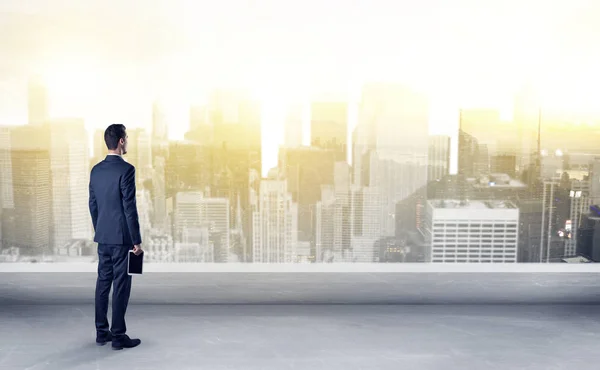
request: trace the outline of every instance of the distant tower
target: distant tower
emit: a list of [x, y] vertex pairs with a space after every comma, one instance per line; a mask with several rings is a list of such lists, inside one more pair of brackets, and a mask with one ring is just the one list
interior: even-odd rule
[[529, 168], [529, 172], [527, 182], [531, 194], [534, 195], [536, 188], [536, 184], [540, 181], [542, 168], [541, 157], [541, 107], [538, 110], [538, 122], [537, 135], [536, 152], [532, 153], [532, 164]]
[[449, 174], [450, 160], [450, 137], [441, 135], [429, 136], [428, 166], [428, 181], [433, 181], [441, 179]]
[[238, 234], [239, 242], [241, 244], [242, 256], [242, 262], [249, 262], [244, 259], [247, 257], [247, 245], [243, 229], [242, 210], [240, 196], [239, 192], [237, 195], [235, 218], [234, 233]]

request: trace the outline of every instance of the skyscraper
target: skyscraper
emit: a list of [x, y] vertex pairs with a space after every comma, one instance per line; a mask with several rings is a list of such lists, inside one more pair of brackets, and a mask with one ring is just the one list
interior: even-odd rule
[[542, 238], [542, 223], [543, 203], [541, 197], [533, 200], [529, 197], [525, 197], [518, 201], [520, 225], [519, 230], [519, 239], [518, 262], [527, 263], [540, 263], [540, 246]]
[[324, 185], [322, 188], [321, 200], [316, 203], [315, 210], [315, 262], [340, 262], [341, 258], [341, 248], [338, 255], [334, 254], [335, 249], [333, 245], [335, 236], [335, 220], [334, 216], [336, 201], [332, 185]]
[[539, 262], [548, 262], [552, 259], [564, 256], [565, 239], [559, 235], [559, 230], [564, 228], [569, 212], [569, 190], [562, 188], [559, 180], [547, 180], [543, 182], [542, 201], [542, 215], [541, 236], [539, 258]]
[[477, 169], [478, 168], [477, 163], [479, 156], [479, 143], [473, 136], [459, 129], [458, 142], [458, 174], [464, 178], [470, 178], [478, 176]]
[[[136, 203], [137, 205], [140, 230], [142, 240], [149, 239], [150, 232], [152, 229], [152, 223], [153, 203], [151, 196], [150, 190], [146, 185], [137, 189], [136, 194]], [[144, 185], [145, 185], [149, 182], [145, 182]]]
[[364, 87], [360, 108], [359, 123], [365, 139], [359, 153], [355, 153], [354, 158], [359, 160], [357, 171], [363, 174], [365, 166], [369, 168], [369, 186], [377, 186], [380, 198], [380, 219], [382, 236], [395, 236], [395, 223], [394, 219], [396, 204], [413, 193], [427, 183], [429, 102], [425, 95], [400, 85], [386, 84], [369, 84]]
[[321, 185], [321, 196], [315, 207], [315, 252], [316, 262], [355, 262], [368, 263], [377, 261], [377, 254], [375, 250], [376, 241], [381, 237], [380, 206], [380, 196], [377, 188], [370, 186], [360, 186], [351, 184], [352, 174], [347, 162], [335, 162], [334, 181], [332, 185]]
[[296, 254], [298, 222], [298, 205], [292, 201], [292, 197], [287, 188], [287, 180], [268, 179], [261, 181], [258, 208], [253, 214], [253, 263], [288, 263], [295, 262]]
[[306, 241], [311, 243], [311, 255], [315, 256], [316, 217], [315, 208], [317, 203], [321, 198], [321, 186], [334, 184], [335, 152], [331, 149], [322, 149], [311, 147], [302, 147], [298, 148], [282, 148], [279, 153], [278, 167], [281, 175], [287, 180], [287, 187], [292, 196], [293, 201], [298, 203], [299, 212], [298, 221], [298, 241]]
[[[249, 188], [254, 185], [250, 182], [250, 173], [255, 170], [262, 174], [262, 142], [261, 107], [260, 103], [244, 92], [228, 90], [217, 90], [212, 93], [209, 99], [207, 117], [213, 128], [213, 139], [212, 146], [214, 150], [212, 164], [213, 183], [211, 185], [211, 190], [215, 190], [214, 194], [227, 198], [230, 206], [236, 204], [239, 195], [242, 212], [243, 233], [247, 239], [246, 246], [252, 246], [252, 211], [249, 198]], [[231, 208], [229, 214], [231, 224], [235, 213]], [[248, 250], [248, 255], [244, 256], [244, 260], [249, 260], [252, 253]]]
[[517, 256], [519, 219], [519, 210], [513, 203], [505, 201], [477, 201], [467, 202], [451, 200], [432, 200], [427, 202], [427, 215], [428, 231], [426, 238], [431, 247], [426, 261], [437, 263], [517, 263]]
[[589, 165], [589, 200], [592, 205], [600, 205], [600, 157], [596, 157]]
[[229, 199], [225, 198], [204, 198], [201, 203], [201, 225], [207, 225], [209, 233], [209, 237], [214, 247], [214, 261], [223, 263], [226, 262], [231, 262], [233, 257], [230, 248], [230, 209]]
[[450, 160], [450, 142], [451, 138], [448, 136], [439, 135], [429, 136], [428, 168], [428, 181], [433, 181], [438, 180], [449, 174]]
[[12, 153], [12, 161], [14, 168], [13, 174], [14, 208], [3, 210], [3, 236], [5, 240], [5, 247], [18, 247], [22, 255], [39, 255], [43, 253], [51, 253], [51, 239], [50, 235], [52, 218], [52, 210], [50, 164], [49, 154], [47, 150], [37, 149], [15, 149]]
[[595, 262], [600, 262], [600, 210], [597, 205], [592, 205], [587, 212], [582, 215], [582, 219], [580, 225], [578, 225], [578, 231], [577, 250], [575, 254], [585, 256]]
[[314, 102], [311, 106], [311, 146], [326, 149], [332, 149], [335, 154], [336, 161], [346, 161], [347, 157], [347, 143], [348, 121], [348, 104], [344, 102]]
[[128, 138], [128, 152], [124, 157], [125, 160], [135, 166], [136, 170], [136, 183], [141, 186], [144, 181], [151, 179], [152, 173], [152, 152], [151, 139], [146, 131], [140, 128], [127, 130]]
[[153, 206], [153, 217], [152, 224], [154, 228], [163, 231], [167, 231], [168, 229], [166, 202], [166, 183], [165, 160], [162, 156], [155, 159], [155, 164], [153, 168], [152, 185], [152, 190], [151, 190]]
[[18, 247], [22, 255], [39, 255], [43, 253], [50, 253], [52, 221], [52, 183], [50, 153], [49, 131], [48, 126], [41, 125], [16, 127], [11, 130], [11, 154], [14, 208], [3, 210], [3, 235], [5, 247]]
[[583, 215], [588, 212], [590, 206], [589, 193], [589, 179], [581, 180], [571, 180], [571, 190], [569, 191], [570, 203], [570, 212], [565, 228], [567, 239], [565, 243], [565, 256], [574, 256], [577, 250], [578, 230]]
[[89, 195], [89, 161], [88, 138], [83, 120], [77, 119], [62, 119], [49, 122], [50, 140], [50, 152], [52, 185], [53, 221], [53, 244], [55, 248], [60, 248], [74, 239], [92, 239], [92, 226], [87, 203]]
[[6, 209], [10, 209], [14, 208], [13, 186], [11, 153], [12, 149], [11, 140], [11, 127], [0, 127], [0, 208]]
[[336, 162], [334, 172], [334, 184], [321, 186], [321, 199], [316, 205], [316, 252], [317, 262], [339, 261], [351, 261], [352, 237], [353, 233], [352, 206], [351, 202], [354, 200], [351, 193], [350, 174], [350, 170], [349, 165], [345, 162]]
[[379, 189], [374, 186], [366, 186], [364, 187], [352, 186], [351, 191], [351, 214], [352, 236], [351, 240], [352, 252], [352, 262], [359, 262], [363, 263], [372, 262], [376, 262], [375, 245], [376, 241], [381, 238], [380, 201]]
[[532, 155], [536, 154], [538, 147], [538, 131], [541, 112], [540, 109], [539, 97], [532, 86], [525, 86], [515, 96], [513, 113], [514, 117], [514, 122], [517, 127], [517, 141], [515, 150], [518, 157], [517, 161], [519, 168], [519, 172], [525, 171], [535, 159]]
[[229, 200], [224, 198], [205, 198], [202, 192], [180, 192], [176, 194], [175, 207], [175, 240], [178, 242], [184, 242], [184, 229], [189, 228], [200, 228], [207, 227], [210, 241], [214, 247], [214, 256], [215, 262], [228, 262], [230, 255], [230, 241], [229, 232], [230, 228], [229, 205]]

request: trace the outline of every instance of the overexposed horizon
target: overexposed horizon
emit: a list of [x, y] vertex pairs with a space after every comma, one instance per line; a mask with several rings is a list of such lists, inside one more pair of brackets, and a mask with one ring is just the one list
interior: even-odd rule
[[300, 102], [306, 104], [324, 94], [348, 100], [350, 106], [349, 127], [350, 135], [357, 122], [355, 114], [362, 84], [372, 81], [397, 82], [427, 91], [431, 99], [430, 133], [456, 137], [459, 108], [497, 108], [505, 119], [510, 119], [514, 95], [524, 85], [534, 86], [541, 96], [541, 103], [547, 110], [582, 113], [600, 116], [597, 87], [600, 83], [600, 74], [596, 73], [600, 55], [596, 42], [600, 28], [595, 20], [600, 13], [600, 4], [590, 0], [553, 1], [527, 0], [479, 1], [473, 0], [375, 1], [360, 4], [340, 1], [257, 1], [227, 0], [208, 3], [183, 0], [114, 1], [87, 1], [83, 7], [78, 1], [35, 1], [3, 1], [0, 5], [0, 20], [5, 30], [0, 37], [0, 46], [7, 57], [0, 60], [0, 124], [23, 124], [27, 122], [27, 78], [39, 74], [47, 83], [51, 98], [50, 117], [82, 117], [90, 134], [112, 123], [122, 123], [131, 128], [151, 128], [152, 103], [158, 99], [164, 106], [171, 139], [182, 139], [189, 123], [189, 105], [201, 103], [212, 87], [246, 88], [263, 103], [263, 174], [277, 163], [277, 150], [283, 139], [283, 126], [287, 105]]

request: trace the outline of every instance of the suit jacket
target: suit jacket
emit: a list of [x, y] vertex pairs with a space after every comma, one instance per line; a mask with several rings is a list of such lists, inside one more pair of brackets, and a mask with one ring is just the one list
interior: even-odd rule
[[136, 201], [135, 167], [125, 161], [122, 157], [115, 155], [108, 155], [103, 161], [95, 165], [91, 170], [89, 186], [89, 208], [95, 232], [94, 241], [101, 244], [136, 245], [142, 243]]

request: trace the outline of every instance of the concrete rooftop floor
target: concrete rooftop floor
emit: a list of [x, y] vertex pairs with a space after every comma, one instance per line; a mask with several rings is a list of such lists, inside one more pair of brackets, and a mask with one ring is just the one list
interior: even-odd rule
[[138, 348], [113, 351], [108, 346], [98, 347], [94, 344], [93, 305], [3, 305], [0, 310], [0, 369], [146, 369], [271, 369], [275, 370], [288, 369], [449, 369], [597, 369], [600, 358], [600, 306], [585, 305], [312, 305], [131, 305], [127, 318], [129, 335], [143, 339]]
[[131, 303], [127, 313], [128, 335], [142, 339], [141, 347], [120, 351], [95, 346], [93, 298], [95, 275], [91, 266], [80, 268], [52, 265], [56, 272], [40, 272], [40, 266], [0, 266], [0, 369], [176, 369], [345, 369], [529, 369], [597, 369], [600, 362], [600, 275], [594, 266], [572, 268], [567, 266], [490, 267], [484, 272], [473, 267], [458, 269], [444, 267], [410, 271], [411, 267], [306, 267], [302, 270], [258, 267], [205, 266], [178, 272], [161, 270], [134, 277]]

